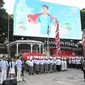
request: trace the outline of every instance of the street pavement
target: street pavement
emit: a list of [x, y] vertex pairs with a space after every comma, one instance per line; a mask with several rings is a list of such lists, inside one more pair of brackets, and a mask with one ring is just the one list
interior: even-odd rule
[[18, 85], [85, 85], [85, 83], [83, 77], [83, 72], [81, 70], [73, 69], [68, 69], [68, 71], [62, 72], [51, 73], [45, 74], [31, 75], [30, 75], [27, 73], [25, 73], [25, 75], [24, 80], [26, 81], [18, 82]]

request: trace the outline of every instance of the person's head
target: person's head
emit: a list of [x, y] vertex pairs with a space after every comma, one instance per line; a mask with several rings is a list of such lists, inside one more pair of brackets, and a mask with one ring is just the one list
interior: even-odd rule
[[47, 5], [43, 5], [42, 7], [43, 11], [43, 13], [48, 13], [48, 9], [49, 9]]
[[7, 58], [3, 55], [2, 57], [4, 61], [6, 59]]

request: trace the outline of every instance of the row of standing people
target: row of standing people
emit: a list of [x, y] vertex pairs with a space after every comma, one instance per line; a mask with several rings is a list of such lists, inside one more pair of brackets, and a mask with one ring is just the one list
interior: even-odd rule
[[29, 71], [29, 75], [36, 74], [34, 73], [38, 74], [41, 73], [39, 74], [46, 73], [50, 73], [58, 71], [63, 71], [67, 70], [67, 63], [66, 59], [62, 58], [64, 59], [58, 58], [55, 57], [55, 58], [48, 57], [50, 58], [43, 58], [43, 57], [39, 59], [37, 58], [33, 58], [35, 59], [30, 58], [30, 59], [26, 61], [26, 70]]
[[70, 58], [68, 61], [68, 67], [71, 68], [82, 69], [82, 62], [83, 58], [77, 57], [73, 58]]

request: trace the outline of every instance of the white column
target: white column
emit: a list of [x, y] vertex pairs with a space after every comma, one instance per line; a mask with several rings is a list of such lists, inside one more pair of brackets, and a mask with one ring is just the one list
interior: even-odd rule
[[18, 49], [19, 43], [17, 43], [16, 46], [16, 54], [18, 57], [19, 54]]
[[41, 43], [39, 46], [39, 53], [41, 53]]
[[33, 44], [31, 44], [31, 54], [33, 50]]

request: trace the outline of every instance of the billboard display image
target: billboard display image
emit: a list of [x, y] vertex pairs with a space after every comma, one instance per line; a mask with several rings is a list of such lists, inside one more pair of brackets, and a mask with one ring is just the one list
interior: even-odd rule
[[63, 5], [56, 4], [45, 2], [38, 0], [17, 0], [15, 1], [14, 12], [14, 32], [13, 34], [17, 36], [25, 36], [40, 37], [44, 37], [55, 38], [55, 34], [56, 28], [55, 23], [56, 25], [56, 20], [58, 21], [59, 25], [59, 34], [61, 39], [81, 39], [82, 35], [81, 37], [81, 28], [80, 13], [80, 9], [76, 7], [72, 7]]

